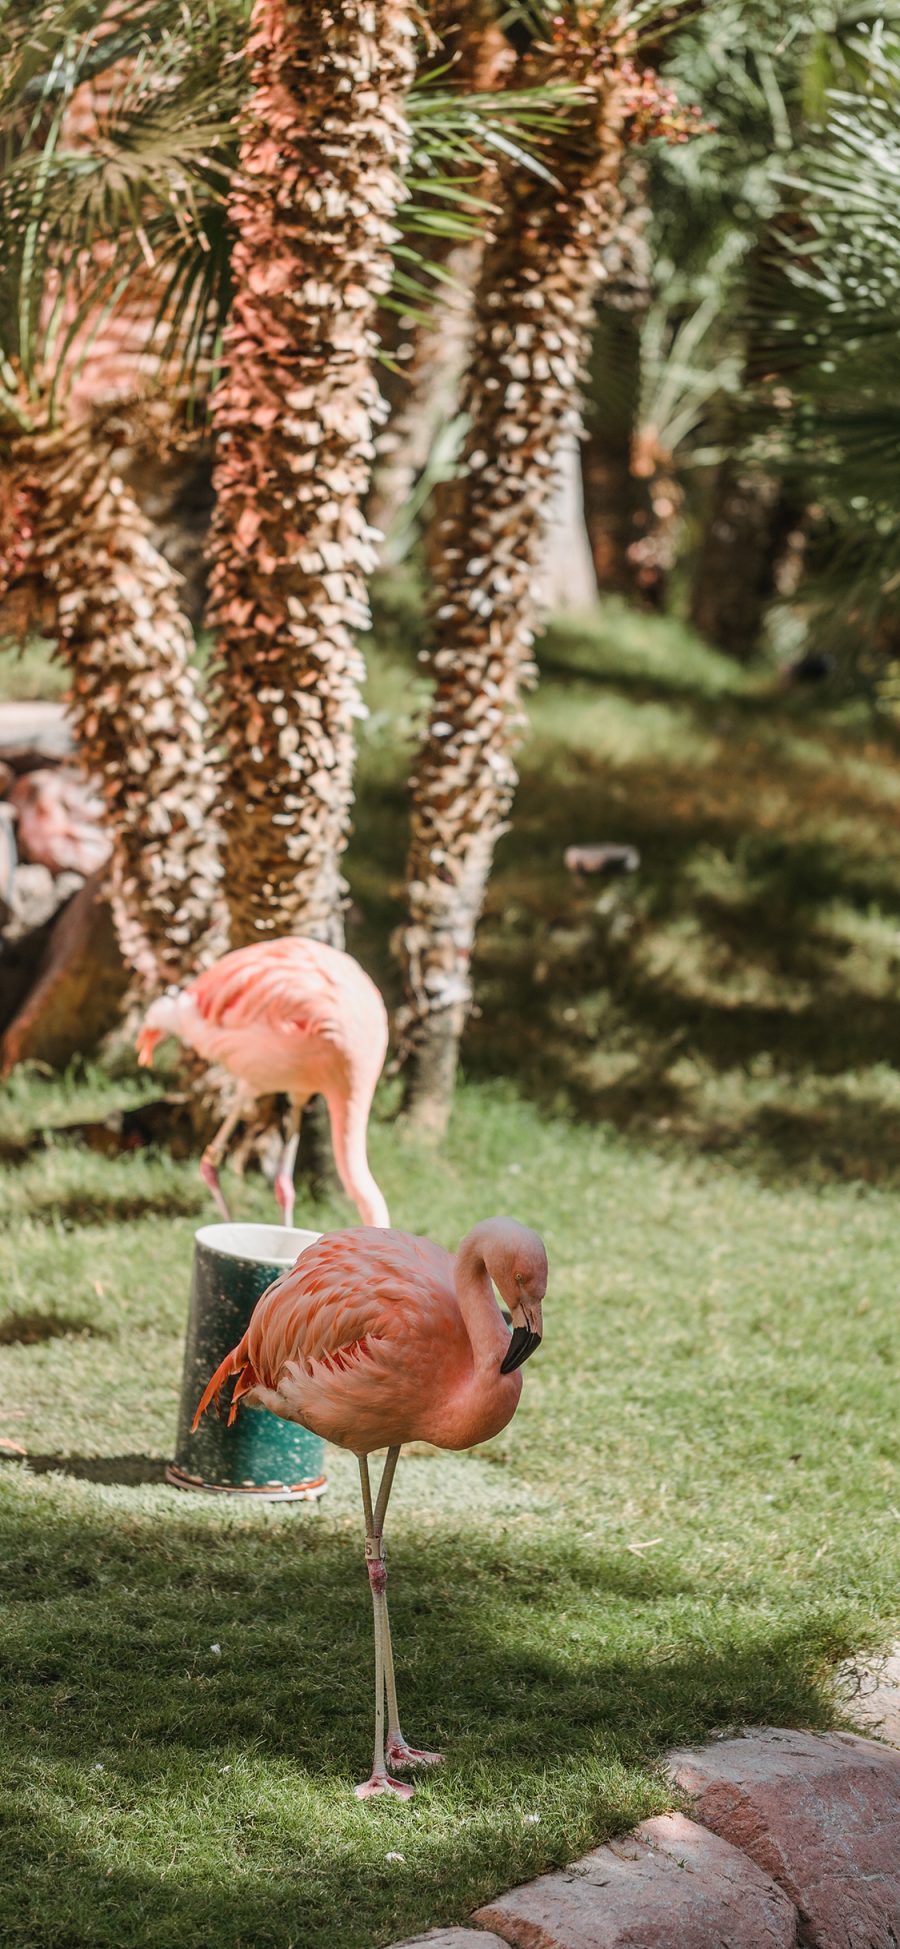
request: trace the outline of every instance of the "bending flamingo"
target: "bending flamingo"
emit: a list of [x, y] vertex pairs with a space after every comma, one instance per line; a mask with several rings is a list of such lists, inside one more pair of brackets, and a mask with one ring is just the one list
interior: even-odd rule
[[[237, 1377], [231, 1396], [230, 1423], [241, 1400], [299, 1423], [358, 1456], [365, 1521], [365, 1552], [374, 1606], [375, 1656], [375, 1741], [372, 1774], [355, 1792], [360, 1799], [387, 1792], [408, 1799], [414, 1789], [387, 1771], [440, 1762], [443, 1755], [410, 1747], [400, 1729], [387, 1601], [383, 1525], [400, 1446], [417, 1439], [454, 1451], [468, 1448], [499, 1433], [512, 1420], [523, 1384], [518, 1370], [540, 1343], [548, 1264], [543, 1243], [534, 1232], [510, 1218], [493, 1218], [473, 1227], [454, 1256], [425, 1238], [365, 1228], [332, 1233], [303, 1251], [294, 1266], [261, 1296], [244, 1337], [212, 1376], [199, 1403], [193, 1427], [232, 1375]], [[386, 1447], [387, 1457], [374, 1506], [368, 1468], [368, 1454]], [[494, 1283], [512, 1315], [512, 1335], [494, 1297]], [[384, 1726], [384, 1691], [387, 1695], [387, 1743]]]
[[171, 1033], [209, 1062], [223, 1065], [238, 1081], [238, 1092], [225, 1120], [203, 1154], [200, 1170], [224, 1219], [230, 1217], [217, 1175], [236, 1125], [253, 1113], [255, 1098], [282, 1092], [291, 1097], [291, 1113], [275, 1187], [285, 1226], [292, 1224], [294, 1203], [293, 1175], [303, 1106], [312, 1095], [322, 1093], [327, 1103], [338, 1174], [365, 1225], [389, 1226], [388, 1208], [368, 1164], [366, 1136], [369, 1111], [388, 1045], [387, 1015], [379, 991], [352, 956], [310, 939], [286, 938], [262, 942], [228, 953], [187, 988], [171, 990], [151, 1005], [137, 1039], [140, 1065], [150, 1066], [157, 1042]]

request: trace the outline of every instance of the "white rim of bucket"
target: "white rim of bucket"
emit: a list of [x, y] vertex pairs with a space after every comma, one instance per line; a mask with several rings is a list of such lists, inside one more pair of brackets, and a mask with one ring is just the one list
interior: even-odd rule
[[302, 1251], [323, 1236], [318, 1232], [260, 1223], [223, 1223], [206, 1225], [195, 1232], [195, 1243], [226, 1258], [251, 1263], [291, 1267]]

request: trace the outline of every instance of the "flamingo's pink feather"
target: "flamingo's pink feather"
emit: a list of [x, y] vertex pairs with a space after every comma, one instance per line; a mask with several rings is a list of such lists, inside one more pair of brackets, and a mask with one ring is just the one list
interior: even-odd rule
[[[474, 1371], [472, 1349], [456, 1295], [454, 1260], [444, 1249], [428, 1240], [397, 1231], [365, 1228], [330, 1234], [305, 1250], [294, 1267], [268, 1289], [256, 1306], [246, 1336], [208, 1384], [197, 1417], [231, 1372], [240, 1372], [239, 1393], [359, 1454], [417, 1438], [450, 1448], [465, 1448], [498, 1432], [512, 1416], [521, 1390], [521, 1375], [495, 1376], [486, 1388]], [[243, 1384], [248, 1368], [254, 1378]]]

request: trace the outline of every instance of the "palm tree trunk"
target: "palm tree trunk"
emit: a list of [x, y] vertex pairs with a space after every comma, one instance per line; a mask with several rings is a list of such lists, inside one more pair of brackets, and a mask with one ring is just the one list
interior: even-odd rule
[[192, 668], [193, 635], [179, 605], [178, 577], [151, 543], [148, 525], [91, 424], [16, 444], [15, 469], [25, 483], [32, 518], [28, 569], [39, 574], [54, 604], [60, 651], [73, 673], [70, 705], [81, 762], [100, 783], [114, 845], [111, 892], [114, 917], [124, 958], [151, 989], [183, 977], [219, 952], [223, 943], [217, 817], [219, 782], [205, 747], [205, 713]]
[[696, 628], [710, 642], [743, 663], [751, 660], [759, 646], [766, 608], [776, 591], [779, 547], [783, 500], [776, 479], [741, 467], [733, 458], [726, 458], [716, 472], [691, 595], [691, 617]]
[[[589, 335], [592, 299], [602, 274], [602, 249], [616, 220], [625, 107], [615, 62], [588, 70], [593, 86], [543, 156], [552, 186], [513, 164], [501, 169], [494, 200], [498, 204], [474, 300], [473, 342], [460, 404], [469, 421], [461, 476], [438, 490], [427, 542], [436, 597], [433, 620], [435, 694], [415, 773], [408, 872], [408, 921], [402, 941], [407, 1003], [402, 1019], [408, 1047], [405, 1108], [414, 1124], [440, 1134], [448, 1115], [459, 1041], [471, 999], [469, 963], [496, 842], [504, 827], [516, 783], [513, 751], [522, 727], [521, 687], [535, 676], [530, 652], [541, 610], [536, 589], [561, 437], [578, 425], [579, 388]], [[543, 56], [536, 79], [574, 78], [571, 47]]]
[[677, 558], [678, 530], [683, 502], [683, 491], [675, 471], [674, 456], [660, 443], [655, 426], [645, 425], [637, 427], [632, 441], [631, 472], [641, 497], [634, 519], [636, 537], [629, 546], [628, 555], [635, 574], [637, 593], [650, 608], [662, 611], [666, 605], [670, 578]]
[[595, 312], [584, 402], [585, 436], [582, 446], [582, 470], [585, 516], [599, 590], [638, 598], [638, 564], [631, 551], [646, 536], [649, 512], [648, 497], [633, 470], [635, 433], [639, 424], [642, 383], [642, 328], [652, 296], [652, 270], [649, 240], [650, 213], [646, 163], [640, 152], [631, 152], [623, 159], [621, 220], [604, 254], [605, 275]]
[[355, 633], [369, 625], [366, 578], [377, 559], [363, 509], [373, 461], [373, 431], [384, 415], [374, 375], [376, 309], [390, 279], [390, 251], [409, 143], [403, 103], [413, 72], [411, 7], [406, 0], [330, 0], [326, 7], [295, 0], [255, 0], [250, 43], [253, 82], [231, 202], [235, 299], [226, 338], [226, 373], [212, 405], [217, 447], [209, 611], [220, 649], [218, 725], [225, 752], [226, 891], [234, 944], [298, 929], [340, 945], [343, 937], [341, 860], [350, 827], [356, 719], [363, 714], [360, 693], [365, 672]]
[[636, 567], [629, 552], [637, 536], [638, 490], [632, 470], [632, 441], [639, 408], [641, 357], [639, 320], [609, 301], [604, 290], [593, 333], [585, 410], [586, 433], [582, 448], [582, 472], [586, 522], [599, 590], [634, 598], [636, 591]]

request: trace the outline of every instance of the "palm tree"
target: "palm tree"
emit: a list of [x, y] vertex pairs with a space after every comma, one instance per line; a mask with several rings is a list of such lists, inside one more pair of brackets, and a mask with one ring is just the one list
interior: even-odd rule
[[773, 248], [755, 322], [765, 354], [748, 397], [753, 457], [819, 508], [819, 540], [810, 549], [810, 573], [806, 596], [811, 645], [833, 658], [844, 682], [874, 690], [896, 711], [898, 644], [896, 591], [900, 580], [900, 502], [895, 461], [900, 420], [900, 361], [897, 350], [896, 293], [900, 269], [900, 224], [897, 213], [900, 178], [900, 9], [876, 39], [860, 34], [850, 45], [861, 61], [865, 87], [830, 89], [822, 124], [782, 169], [782, 204], [772, 226]]
[[622, 172], [622, 217], [606, 254], [606, 276], [597, 297], [585, 387], [581, 467], [585, 516], [598, 590], [636, 598], [638, 591], [637, 565], [632, 552], [647, 506], [632, 469], [634, 429], [639, 425], [642, 372], [641, 334], [653, 296], [652, 268], [648, 231], [651, 215], [645, 156], [631, 151]]
[[638, 78], [630, 60], [634, 40], [618, 26], [605, 29], [603, 8], [557, 18], [551, 40], [534, 48], [523, 71], [546, 87], [563, 80], [577, 88], [563, 129], [549, 135], [541, 152], [546, 176], [527, 173], [513, 161], [498, 166], [495, 212], [474, 297], [472, 342], [459, 404], [468, 424], [458, 476], [437, 489], [427, 543], [434, 594], [432, 628], [435, 692], [413, 779], [406, 924], [402, 944], [405, 984], [406, 1112], [415, 1124], [439, 1135], [448, 1116], [461, 1033], [471, 1001], [470, 959], [496, 842], [504, 827], [516, 783], [513, 753], [522, 725], [521, 691], [534, 677], [531, 649], [540, 613], [536, 584], [560, 438], [577, 422], [579, 391], [604, 246], [618, 221], [621, 159], [637, 81], [648, 104], [660, 105], [650, 76]]
[[[135, 85], [125, 55], [134, 56], [140, 42], [97, 29], [84, 7], [46, 7], [38, 24], [11, 11], [0, 50], [0, 119], [7, 164], [3, 181], [3, 374], [5, 442], [10, 473], [3, 504], [20, 515], [18, 548], [7, 552], [7, 585], [27, 574], [49, 598], [60, 650], [72, 672], [71, 708], [80, 757], [101, 786], [114, 845], [110, 895], [123, 955], [150, 988], [177, 978], [218, 951], [222, 943], [216, 815], [218, 780], [207, 749], [206, 716], [193, 665], [193, 636], [179, 605], [179, 579], [151, 541], [149, 527], [118, 471], [124, 411], [92, 412], [89, 393], [117, 390], [95, 344], [91, 387], [82, 370], [86, 345], [103, 320], [102, 290], [114, 275], [120, 309], [118, 337], [107, 325], [107, 350], [133, 384], [141, 363], [158, 366], [148, 348], [158, 297], [142, 254], [139, 273], [92, 252], [90, 160], [85, 132], [122, 116], [133, 126]], [[86, 253], [87, 306], [82, 305], [73, 243]]]
[[178, 579], [151, 542], [148, 524], [115, 469], [109, 426], [83, 419], [77, 426], [18, 443], [17, 470], [28, 498], [33, 544], [32, 561], [53, 601], [59, 648], [71, 671], [70, 709], [81, 762], [101, 787], [114, 846], [111, 893], [113, 915], [124, 959], [150, 989], [178, 979], [221, 951], [216, 773], [206, 750], [205, 712], [193, 668], [193, 635], [178, 605]]
[[[678, 87], [699, 95], [712, 122], [703, 140], [685, 150], [661, 151], [653, 167], [653, 242], [657, 318], [654, 343], [646, 348], [664, 394], [672, 386], [699, 407], [692, 422], [683, 418], [677, 443], [669, 442], [676, 487], [689, 487], [700, 533], [691, 589], [691, 616], [707, 638], [744, 661], [757, 649], [797, 509], [777, 478], [747, 452], [743, 399], [754, 391], [766, 358], [758, 339], [770, 258], [779, 250], [770, 228], [780, 201], [778, 181], [806, 129], [822, 121], [828, 87], [864, 77], [893, 7], [893, 0], [823, 0], [795, 9], [787, 26], [782, 0], [721, 0], [715, 8], [698, 8], [669, 43], [666, 71]], [[692, 309], [706, 318], [701, 360], [689, 371], [685, 327]]]
[[[7, 350], [29, 372], [42, 362], [75, 374], [104, 341], [140, 322], [142, 360], [192, 422], [200, 424], [217, 361], [216, 342], [237, 280], [228, 371], [218, 400], [220, 516], [215, 539], [216, 609], [222, 625], [218, 718], [226, 732], [222, 791], [232, 810], [230, 889], [238, 939], [248, 925], [247, 901], [263, 925], [303, 924], [339, 934], [339, 854], [349, 817], [353, 728], [363, 667], [349, 631], [365, 619], [363, 573], [373, 556], [359, 504], [372, 461], [369, 436], [380, 409], [374, 379], [373, 306], [390, 278], [394, 303], [425, 313], [442, 269], [426, 257], [433, 238], [471, 235], [483, 219], [482, 203], [460, 186], [460, 172], [480, 173], [493, 146], [525, 158], [531, 99], [464, 98], [428, 79], [408, 101], [415, 137], [407, 204], [397, 203], [406, 140], [404, 102], [412, 55], [404, 9], [343, 7], [324, 40], [325, 16], [303, 23], [300, 10], [257, 10], [256, 94], [246, 110], [244, 160], [253, 177], [253, 223], [243, 223], [246, 176], [235, 185], [236, 255], [224, 211], [238, 147], [232, 135], [248, 86], [239, 57], [246, 35], [244, 0], [186, 14], [177, 0], [130, 9], [122, 32], [75, 34], [71, 13], [93, 14], [87, 0], [57, 0], [46, 11], [42, 60], [9, 96], [19, 102], [34, 88], [38, 109], [18, 134], [6, 187], [7, 233], [17, 239], [16, 329]], [[101, 127], [80, 129], [77, 154], [58, 145], [55, 119], [86, 72], [98, 97], [109, 70], [119, 78], [105, 98]], [[111, 692], [98, 683], [105, 610], [94, 606], [97, 657], [81, 670], [86, 722], [100, 721]], [[278, 100], [280, 152], [255, 118], [268, 82], [291, 84]], [[302, 135], [303, 104], [333, 115], [327, 170], [320, 134]], [[279, 198], [292, 169], [305, 192], [279, 226]], [[369, 63], [371, 84], [345, 92], [349, 58]], [[106, 759], [126, 780], [128, 756], [111, 735]], [[255, 852], [236, 851], [246, 804]], [[258, 544], [247, 554], [256, 490], [260, 489]], [[250, 379], [260, 390], [252, 430], [246, 412]], [[288, 273], [288, 290], [265, 289], [277, 266]], [[116, 487], [116, 507], [135, 521], [134, 503]], [[46, 291], [59, 278], [62, 302], [47, 311]], [[106, 561], [103, 534], [97, 537], [97, 577], [102, 581]], [[138, 802], [131, 779], [115, 803]], [[273, 899], [273, 870], [289, 911]], [[63, 520], [58, 474], [52, 502]], [[147, 605], [135, 574], [127, 586]], [[306, 276], [311, 252], [322, 274]]]
[[373, 437], [385, 414], [376, 379], [379, 303], [426, 311], [443, 276], [441, 240], [470, 236], [483, 216], [479, 201], [460, 182], [460, 167], [483, 169], [483, 150], [510, 146], [527, 166], [520, 134], [533, 121], [530, 98], [505, 102], [498, 114], [491, 95], [468, 97], [427, 85], [410, 94], [416, 58], [408, 0], [344, 0], [325, 12], [277, 0], [256, 0], [252, 37], [253, 89], [244, 117], [240, 162], [231, 196], [233, 312], [226, 334], [226, 370], [211, 409], [217, 441], [210, 614], [219, 648], [217, 721], [226, 753], [226, 885], [234, 942], [294, 928], [337, 943], [342, 939], [342, 858], [352, 815], [355, 737], [365, 670], [356, 635], [368, 625], [367, 580], [377, 557], [364, 510], [373, 464]]
[[260, 935], [298, 930], [338, 944], [343, 934], [341, 860], [351, 823], [355, 719], [360, 716], [364, 664], [355, 636], [368, 625], [367, 578], [376, 560], [363, 508], [373, 457], [373, 434], [383, 412], [374, 372], [376, 306], [390, 283], [395, 213], [403, 197], [409, 142], [405, 103], [414, 68], [412, 13], [405, 0], [337, 0], [326, 10], [284, 0], [255, 0], [251, 33], [252, 91], [244, 113], [238, 169], [231, 191], [233, 308], [225, 339], [225, 370], [211, 407], [217, 445], [209, 611], [220, 653], [217, 722], [226, 752], [226, 891], [235, 946]]

